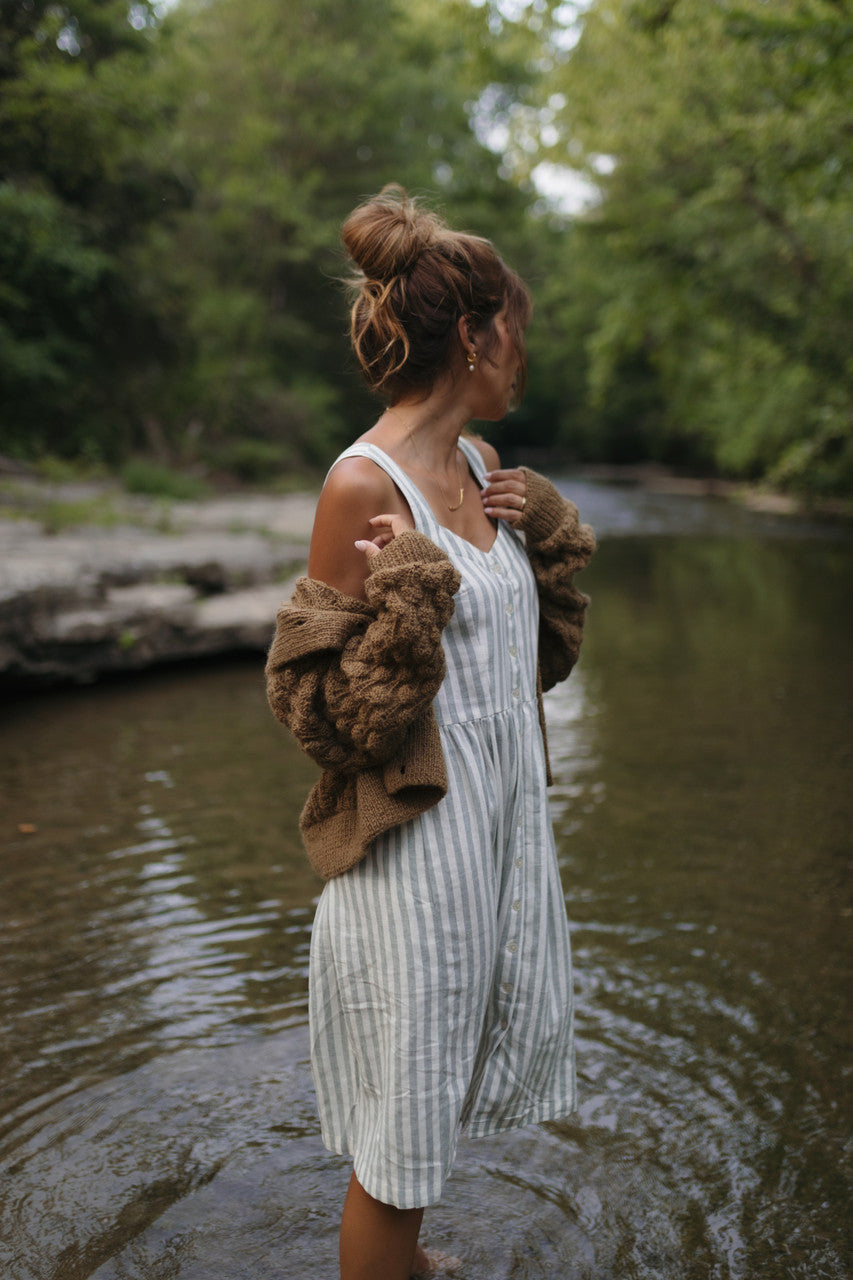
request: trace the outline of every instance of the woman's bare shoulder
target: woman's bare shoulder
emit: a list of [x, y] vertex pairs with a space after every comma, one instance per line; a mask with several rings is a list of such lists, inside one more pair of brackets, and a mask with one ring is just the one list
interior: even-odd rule
[[[329, 520], [337, 528], [345, 516], [349, 522], [356, 521], [360, 528], [373, 517], [385, 511], [394, 511], [400, 502], [400, 495], [390, 475], [369, 458], [343, 458], [330, 470], [320, 495], [314, 523], [314, 531]], [[361, 538], [365, 532], [356, 532], [352, 538]]]
[[329, 474], [321, 492], [316, 511], [309, 552], [308, 575], [357, 598], [363, 598], [367, 564], [364, 554], [354, 546], [356, 540], [371, 539], [375, 534], [368, 521], [376, 515], [401, 510], [401, 496], [388, 475], [375, 463], [367, 458], [350, 456], [336, 463]]
[[500, 469], [500, 458], [496, 449], [490, 444], [478, 436], [471, 436], [471, 440], [480, 453], [484, 463], [487, 472]]
[[348, 506], [358, 505], [363, 502], [371, 503], [397, 492], [391, 478], [377, 463], [366, 457], [353, 456], [339, 460], [334, 464], [325, 482], [319, 501], [329, 503], [345, 502]]

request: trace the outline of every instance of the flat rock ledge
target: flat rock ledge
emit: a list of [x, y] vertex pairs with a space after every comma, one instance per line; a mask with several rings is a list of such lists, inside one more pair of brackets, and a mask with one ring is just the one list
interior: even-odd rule
[[16, 512], [14, 518], [0, 518], [0, 685], [6, 692], [60, 682], [89, 682], [104, 674], [137, 670], [162, 663], [246, 651], [266, 652], [273, 633], [276, 610], [305, 568], [315, 497], [301, 494], [175, 504], [166, 532], [144, 525], [142, 511], [129, 512], [132, 521], [107, 528], [86, 526], [51, 535], [34, 515]]

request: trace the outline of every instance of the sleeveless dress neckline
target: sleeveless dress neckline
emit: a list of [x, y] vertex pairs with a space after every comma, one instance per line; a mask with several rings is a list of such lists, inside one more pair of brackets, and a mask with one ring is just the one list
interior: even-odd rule
[[[434, 529], [440, 530], [481, 555], [489, 558], [495, 550], [501, 534], [502, 522], [497, 520], [494, 539], [488, 549], [482, 548], [439, 521], [419, 486], [385, 450], [369, 441], [359, 441], [346, 450], [336, 459], [336, 463], [349, 457], [366, 456], [388, 474], [406, 499], [415, 520], [416, 529], [434, 538]], [[482, 458], [475, 444], [461, 436], [458, 445], [476, 482], [482, 486], [485, 474]], [[376, 458], [374, 454], [381, 455], [381, 461]]]

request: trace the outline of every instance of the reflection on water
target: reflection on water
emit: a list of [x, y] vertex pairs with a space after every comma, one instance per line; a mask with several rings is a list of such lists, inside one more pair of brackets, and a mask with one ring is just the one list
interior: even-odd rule
[[[577, 962], [580, 1110], [571, 1120], [465, 1144], [443, 1205], [427, 1211], [427, 1233], [439, 1248], [465, 1243], [465, 1279], [840, 1277], [849, 1275], [851, 894], [851, 569], [848, 543], [675, 537], [606, 540], [584, 581], [595, 600], [582, 664], [570, 682], [547, 696], [555, 775], [553, 810]], [[317, 886], [297, 842], [294, 818], [315, 772], [267, 714], [257, 663], [168, 672], [130, 683], [47, 695], [11, 708], [0, 732], [0, 778], [8, 839], [0, 871], [0, 1054], [0, 1274], [13, 1280], [266, 1280], [335, 1275], [337, 1216], [349, 1170], [320, 1146], [313, 1107], [305, 1026], [307, 945]]]

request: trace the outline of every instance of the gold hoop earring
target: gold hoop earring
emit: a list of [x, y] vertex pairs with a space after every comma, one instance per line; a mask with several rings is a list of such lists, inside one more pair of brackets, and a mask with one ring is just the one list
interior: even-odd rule
[[469, 372], [473, 372], [475, 368], [475, 364], [476, 356], [474, 352], [469, 352], [467, 357], [468, 361], [468, 366]]

